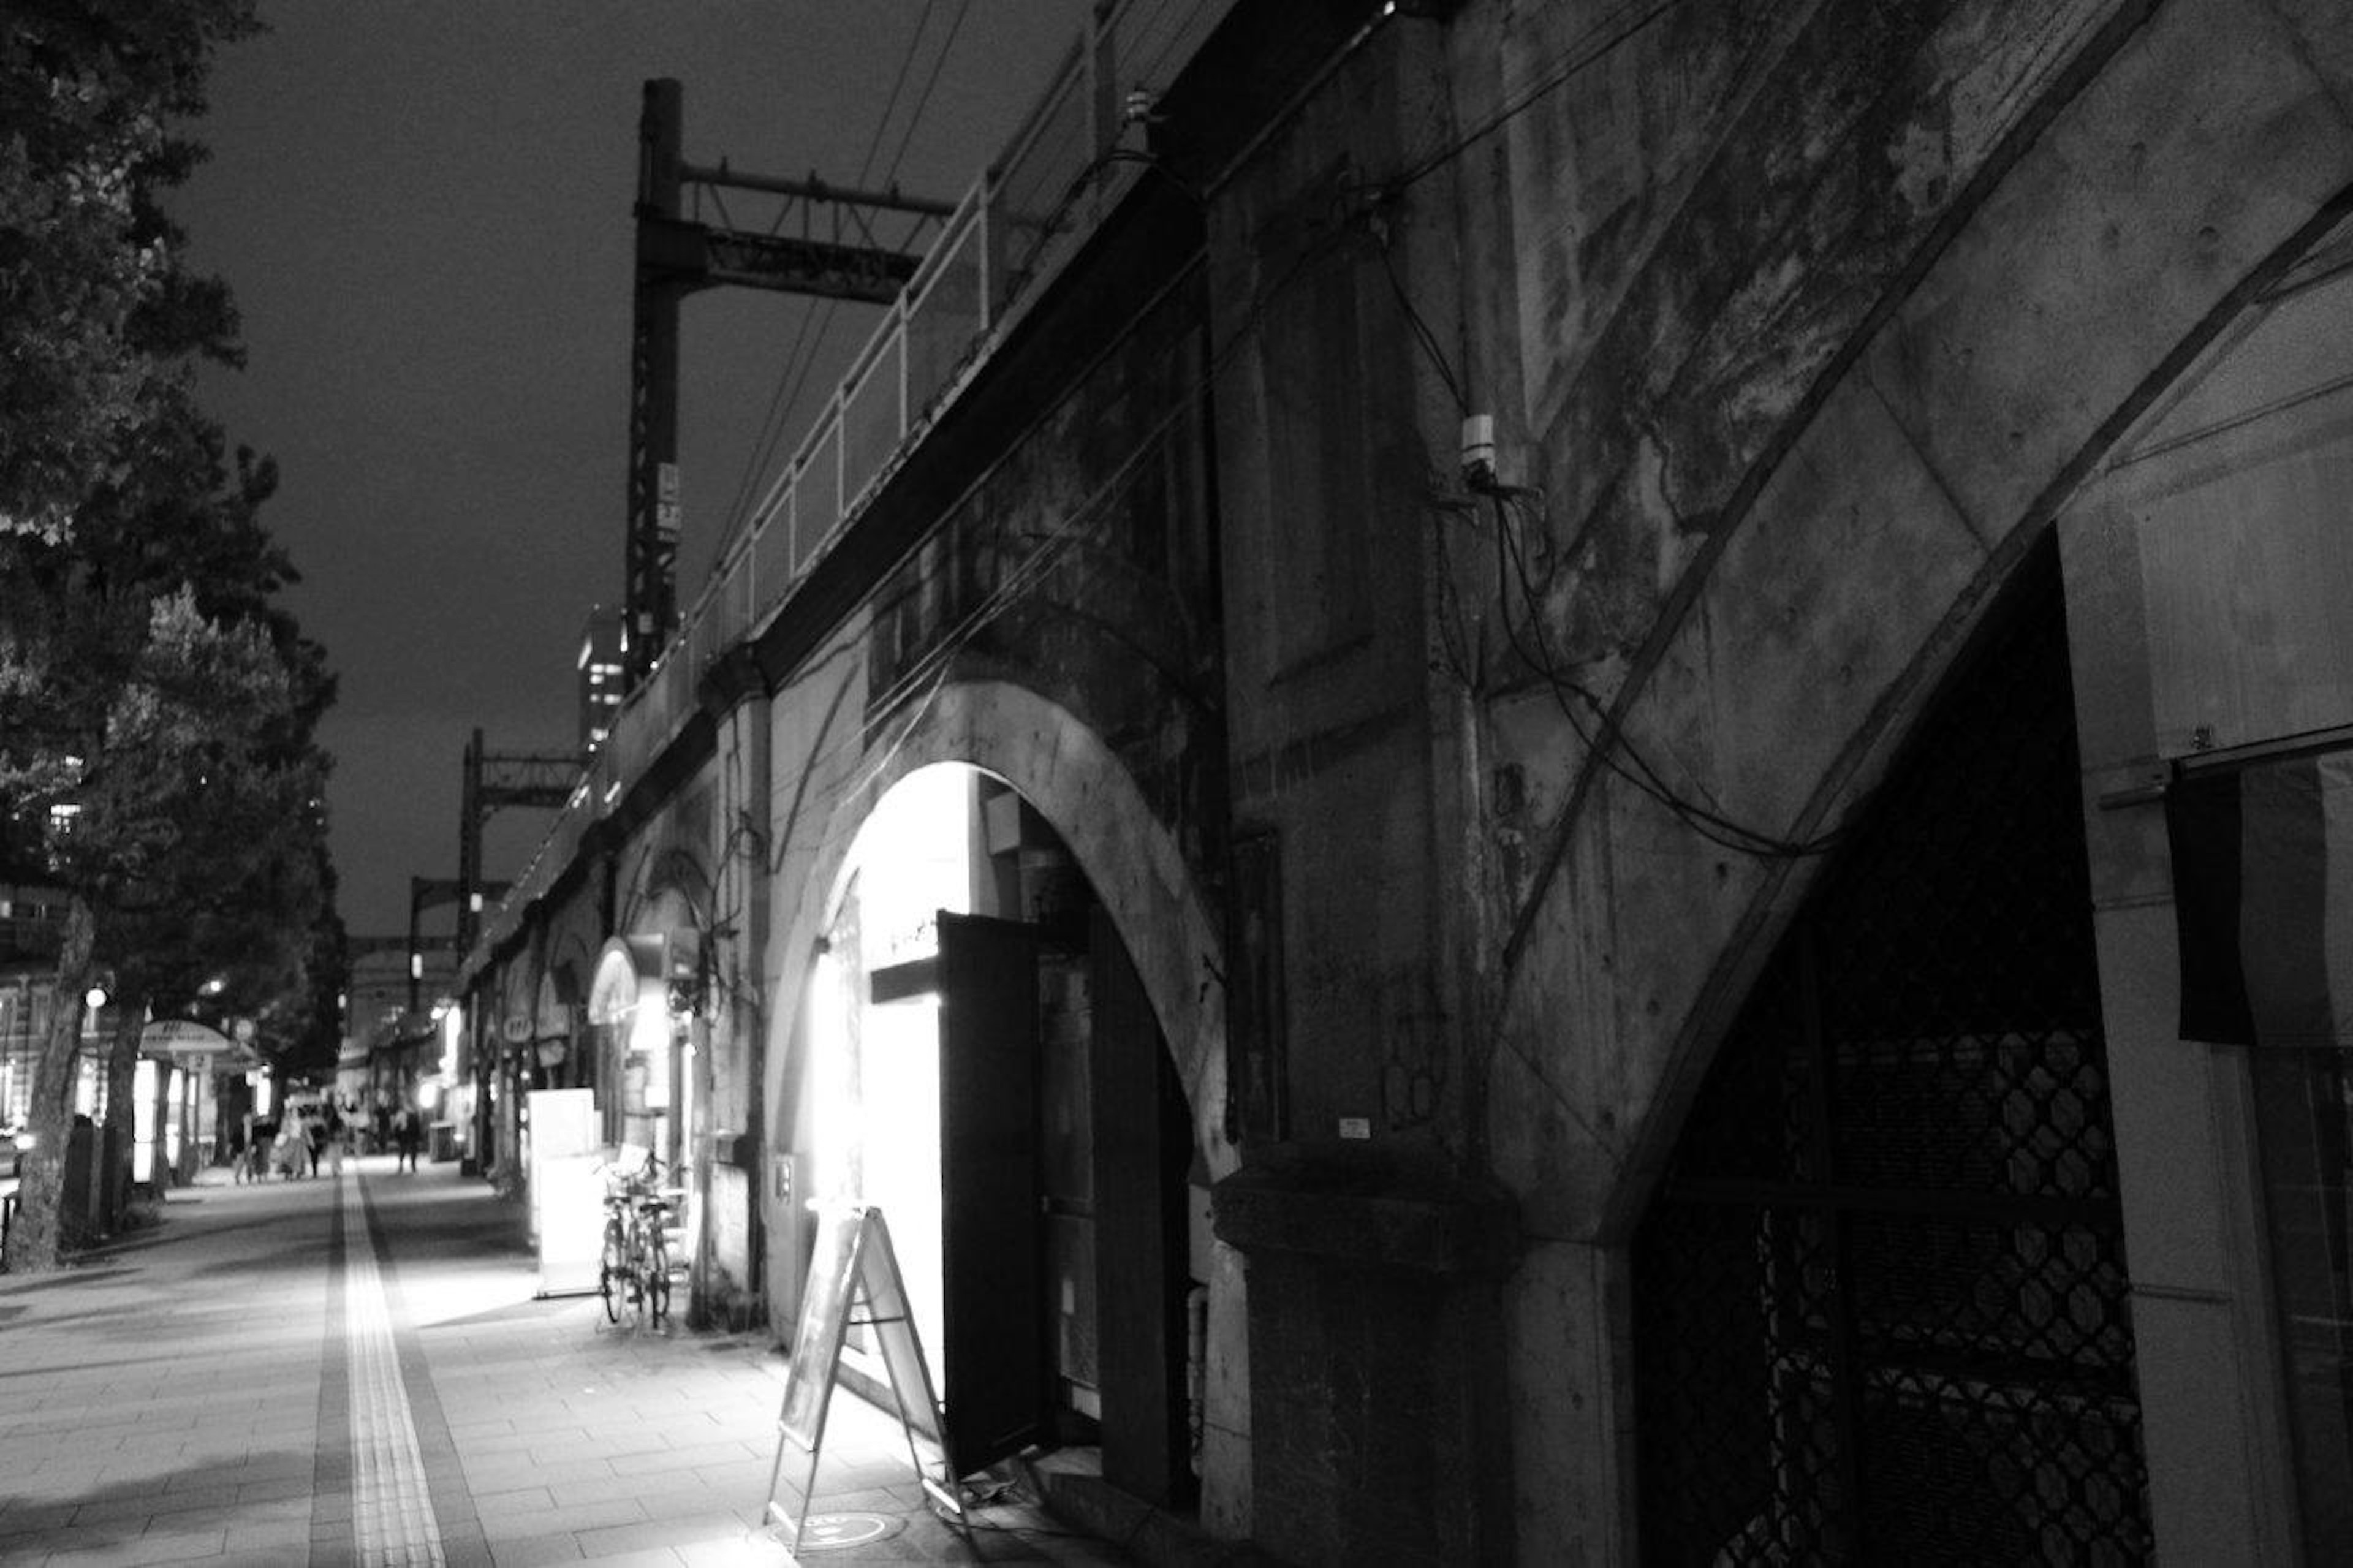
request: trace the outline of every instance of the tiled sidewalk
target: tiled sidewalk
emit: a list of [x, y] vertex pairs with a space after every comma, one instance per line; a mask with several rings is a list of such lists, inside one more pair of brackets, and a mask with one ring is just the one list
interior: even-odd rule
[[[763, 1525], [784, 1364], [761, 1336], [712, 1337], [610, 1328], [593, 1297], [533, 1300], [536, 1279], [515, 1211], [447, 1165], [396, 1175], [388, 1159], [365, 1159], [334, 1180], [200, 1186], [172, 1195], [158, 1225], [58, 1276], [0, 1279], [0, 1563], [781, 1563], [792, 1561]], [[836, 1394], [814, 1510], [880, 1533], [867, 1544], [802, 1552], [808, 1563], [950, 1562], [1114, 1563], [1127, 1558], [1023, 1506], [982, 1509], [961, 1536], [925, 1509], [894, 1419]]]

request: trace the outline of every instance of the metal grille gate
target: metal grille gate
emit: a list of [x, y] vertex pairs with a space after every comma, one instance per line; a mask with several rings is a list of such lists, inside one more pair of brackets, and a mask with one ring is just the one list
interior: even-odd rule
[[1762, 976], [1699, 1094], [1633, 1252], [1641, 1519], [1645, 1558], [1659, 1563], [2126, 1563], [2151, 1549], [2056, 551], [2036, 550]]

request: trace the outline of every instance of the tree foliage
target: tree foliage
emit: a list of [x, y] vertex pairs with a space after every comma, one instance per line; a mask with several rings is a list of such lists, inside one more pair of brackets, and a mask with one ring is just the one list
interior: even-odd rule
[[[252, 0], [13, 0], [0, 14], [0, 531], [31, 531], [54, 539], [69, 531], [85, 494], [118, 473], [122, 438], [142, 423], [159, 380], [170, 380], [170, 353], [142, 340], [142, 331], [187, 307], [216, 315], [227, 307], [227, 291], [176, 265], [175, 234], [151, 203], [153, 188], [182, 180], [200, 154], [195, 144], [170, 133], [170, 121], [201, 113], [211, 51], [255, 28]], [[234, 333], [215, 335], [211, 347], [226, 351]]]
[[[297, 575], [259, 516], [277, 485], [273, 465], [238, 448], [195, 406], [187, 363], [198, 354], [236, 362], [236, 317], [226, 287], [178, 265], [179, 234], [154, 204], [155, 187], [184, 176], [198, 153], [161, 131], [164, 116], [197, 110], [210, 47], [250, 27], [249, 0], [39, 0], [0, 19], [0, 818], [70, 897], [56, 994], [78, 999], [92, 974], [108, 974], [123, 1017], [188, 1010], [197, 996], [219, 996], [259, 1020], [279, 1056], [331, 1054], [342, 935], [332, 911], [323, 790], [328, 763], [312, 733], [334, 690], [323, 656], [279, 601]], [[10, 1245], [10, 1268], [43, 1267], [53, 1258], [79, 1008], [57, 1006], [35, 1071], [35, 1145]], [[113, 1047], [115, 1079], [127, 1082], [138, 1031], [126, 1026]]]

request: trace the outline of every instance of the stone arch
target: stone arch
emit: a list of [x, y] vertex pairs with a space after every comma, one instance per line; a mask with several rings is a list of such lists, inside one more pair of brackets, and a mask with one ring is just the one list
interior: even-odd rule
[[817, 855], [803, 881], [806, 916], [820, 924], [841, 895], [857, 832], [884, 794], [912, 772], [938, 763], [964, 763], [995, 774], [1011, 785], [1054, 827], [1095, 889], [1133, 958], [1188, 1098], [1198, 1149], [1214, 1177], [1229, 1173], [1238, 1160], [1222, 1127], [1226, 1081], [1222, 943], [1217, 922], [1177, 846], [1116, 753], [1080, 717], [1025, 687], [1003, 680], [951, 683], [932, 698], [923, 716], [881, 759], [869, 759], [860, 788], [846, 793], [826, 815]]
[[649, 844], [636, 867], [618, 924], [643, 927], [671, 924], [699, 931], [704, 923], [705, 911], [714, 886], [699, 847], [683, 846], [664, 836]]
[[[1689, 777], [1725, 814], [1802, 837], [1833, 825], [1868, 792], [2014, 565], [2128, 430], [2281, 272], [2345, 215], [2353, 142], [2303, 67], [2232, 75], [2195, 121], [2152, 139], [2147, 93], [2202, 46], [2179, 17], [2162, 16], [2078, 94], [1979, 197], [1915, 279], [1893, 280], [1886, 306], [1864, 321], [1722, 512], [1687, 541], [1653, 625], [1622, 668], [1614, 721], [1687, 765]], [[1497, 1166], [1541, 1234], [1609, 1242], [1625, 1238], [1662, 1163], [1681, 1112], [1748, 984], [1814, 876], [1810, 858], [1748, 863], [1700, 844], [1661, 809], [1594, 768], [1544, 848], [1546, 885], [1522, 907], [1488, 1111]], [[1557, 1047], [1571, 1036], [1597, 1047], [1598, 1066]]]
[[530, 1017], [535, 1010], [542, 965], [535, 943], [522, 945], [498, 967], [499, 981], [494, 993], [496, 1000], [496, 1016], [488, 1021], [491, 1035], [495, 1037], [512, 1017]]
[[577, 931], [565, 930], [549, 942], [543, 966], [557, 986], [559, 994], [567, 1005], [578, 1005], [585, 999], [589, 975], [593, 970], [596, 955], [596, 950], [587, 944]]

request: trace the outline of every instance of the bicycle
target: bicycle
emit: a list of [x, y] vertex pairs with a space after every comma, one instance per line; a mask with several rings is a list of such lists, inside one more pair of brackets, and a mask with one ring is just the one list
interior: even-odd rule
[[649, 1320], [658, 1328], [667, 1321], [672, 1289], [668, 1227], [682, 1189], [656, 1187], [653, 1183], [661, 1164], [649, 1152], [634, 1170], [615, 1164], [607, 1167], [606, 1221], [600, 1254], [598, 1293], [608, 1321], [618, 1323], [626, 1306], [640, 1324]]

